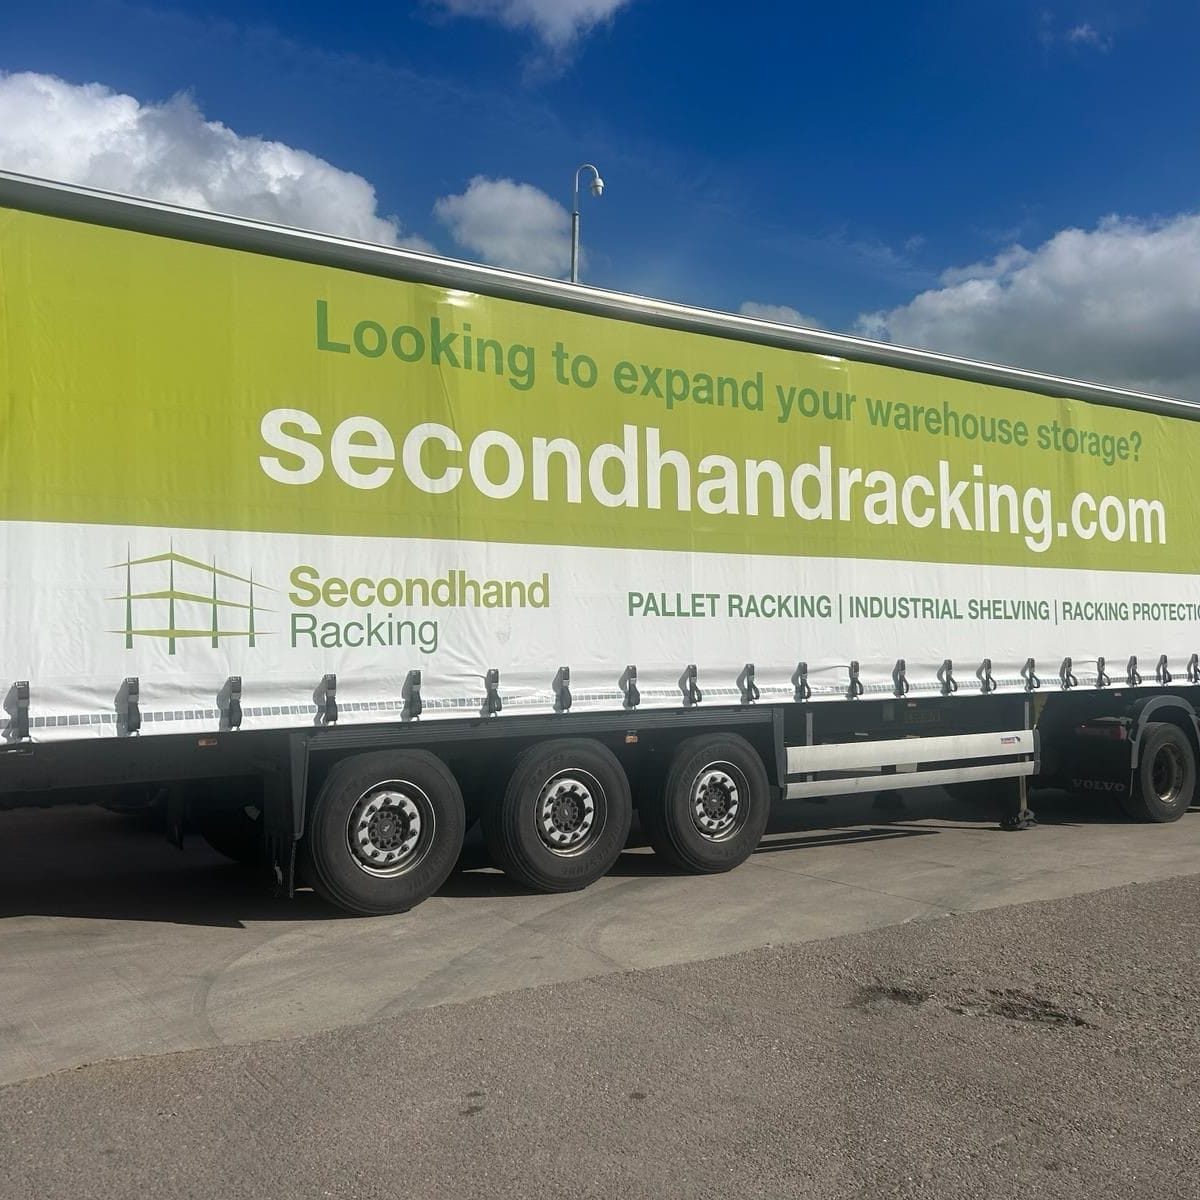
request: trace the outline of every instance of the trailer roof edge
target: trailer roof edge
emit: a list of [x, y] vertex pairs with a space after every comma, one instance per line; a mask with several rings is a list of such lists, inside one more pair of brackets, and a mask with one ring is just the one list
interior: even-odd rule
[[831, 332], [815, 330], [530, 275], [401, 248], [388, 247], [337, 236], [52, 181], [0, 170], [0, 206], [120, 229], [478, 293], [594, 315], [812, 353], [1157, 414], [1200, 420], [1200, 403], [1139, 392]]

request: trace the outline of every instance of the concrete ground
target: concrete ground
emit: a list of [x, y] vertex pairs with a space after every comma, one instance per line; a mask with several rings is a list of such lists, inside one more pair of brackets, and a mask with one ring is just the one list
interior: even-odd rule
[[219, 858], [197, 840], [181, 854], [127, 819], [89, 808], [0, 814], [0, 1084], [89, 1063], [369, 1025], [425, 1007], [621, 972], [668, 966], [999, 906], [1080, 895], [1121, 884], [1159, 880], [1200, 870], [1200, 812], [1169, 826], [1132, 825], [1098, 802], [1041, 801], [1042, 827], [1020, 834], [1003, 834], [982, 814], [949, 802], [940, 792], [910, 793], [905, 813], [878, 813], [865, 801], [780, 806], [766, 841], [750, 862], [727, 876], [695, 878], [665, 873], [645, 848], [631, 847], [610, 876], [584, 893], [562, 896], [529, 895], [486, 866], [477, 840], [442, 893], [409, 914], [391, 918], [345, 919], [306, 892], [291, 903], [273, 900], [260, 880]]
[[[1200, 875], [1043, 902], [924, 920], [839, 938], [636, 972], [617, 972], [411, 1012], [313, 1036], [104, 1064], [0, 1088], [0, 1194], [7, 1200], [141, 1200], [146, 1196], [271, 1200], [494, 1197], [807, 1198], [814, 1200], [1092, 1200], [1103, 1197], [1191, 1200], [1200, 1192], [1200, 986], [1197, 965]], [[963, 831], [936, 832], [902, 841], [828, 846], [835, 857], [852, 849], [879, 863], [903, 845], [922, 844], [924, 858], [879, 872], [883, 887], [908, 879], [910, 891], [953, 890], [939, 852]], [[870, 893], [879, 909], [891, 898], [865, 880], [836, 886], [822, 875], [758, 864], [745, 874], [771, 887], [782, 874], [791, 910]], [[636, 909], [619, 882], [598, 895], [604, 914], [582, 924], [591, 939], [646, 954], [653, 930], [635, 934]], [[406, 941], [400, 936], [357, 957], [343, 944], [344, 991], [363, 973], [407, 978]], [[976, 864], [982, 880], [1030, 869], [1025, 886], [1064, 876], [1035, 865], [1038, 841], [1029, 837]], [[297, 944], [274, 960], [295, 1001], [332, 968], [318, 939], [310, 977]], [[545, 944], [548, 928], [570, 929], [545, 910], [500, 931], [507, 949]], [[628, 876], [665, 916], [661, 938], [680, 927], [652, 877]], [[1089, 826], [1073, 844], [1096, 871], [1104, 858]], [[503, 893], [463, 905], [484, 917], [514, 900]], [[703, 928], [713, 907], [693, 892], [690, 924]], [[111, 990], [128, 961], [110, 940]], [[463, 990], [473, 962], [488, 967], [477, 945], [456, 975]], [[153, 1013], [145, 978], [129, 987]], [[606, 925], [622, 909], [625, 937]], [[1039, 844], [1069, 846], [1049, 829]], [[578, 944], [567, 942], [565, 958], [580, 962]], [[736, 937], [736, 919], [714, 924]], [[183, 970], [176, 952], [163, 975]], [[183, 943], [194, 926], [171, 926]], [[532, 959], [531, 975], [553, 970]]]

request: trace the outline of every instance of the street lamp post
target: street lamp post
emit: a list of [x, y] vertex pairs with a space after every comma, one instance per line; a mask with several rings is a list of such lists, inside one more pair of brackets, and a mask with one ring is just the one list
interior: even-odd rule
[[580, 241], [579, 231], [580, 227], [580, 177], [582, 172], [590, 170], [593, 176], [590, 188], [593, 197], [601, 197], [604, 187], [604, 182], [595, 166], [590, 163], [584, 163], [577, 168], [574, 181], [574, 198], [572, 214], [571, 257], [570, 279], [572, 283], [578, 283], [578, 276]]

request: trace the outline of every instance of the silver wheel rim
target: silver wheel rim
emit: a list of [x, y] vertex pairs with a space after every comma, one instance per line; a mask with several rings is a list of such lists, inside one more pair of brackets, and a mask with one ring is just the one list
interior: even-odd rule
[[1153, 791], [1160, 802], [1167, 805], [1173, 805], [1179, 800], [1185, 772], [1183, 758], [1178, 748], [1172, 744], [1166, 743], [1157, 750], [1151, 768], [1151, 774]]
[[541, 787], [535, 806], [535, 821], [541, 841], [554, 854], [565, 857], [577, 855], [589, 848], [599, 835], [604, 823], [605, 803], [604, 792], [598, 780], [588, 772], [571, 768], [555, 774]]
[[748, 803], [748, 785], [745, 775], [733, 764], [726, 762], [713, 762], [700, 769], [694, 777], [689, 796], [689, 810], [693, 824], [702, 837], [711, 841], [724, 841], [735, 835], [745, 822]]
[[423, 790], [408, 781], [387, 781], [375, 785], [361, 796], [352, 809], [347, 824], [347, 843], [357, 866], [367, 874], [382, 878], [395, 877], [413, 869], [425, 857], [433, 840], [435, 821], [432, 803]]

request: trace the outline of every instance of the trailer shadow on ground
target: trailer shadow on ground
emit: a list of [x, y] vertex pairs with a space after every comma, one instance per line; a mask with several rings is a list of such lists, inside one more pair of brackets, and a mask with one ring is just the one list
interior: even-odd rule
[[182, 851], [168, 844], [161, 829], [137, 816], [123, 816], [93, 807], [67, 807], [4, 813], [0, 841], [0, 918], [36, 915], [231, 927], [262, 921], [319, 919], [339, 914], [312, 892], [300, 892], [292, 904], [275, 898], [267, 872], [234, 864], [210, 849], [199, 837], [186, 837]]
[[[999, 826], [1005, 809], [991, 800], [954, 799], [942, 790], [933, 788], [827, 800], [793, 800], [776, 803], [765, 838], [754, 853], [761, 855], [844, 846], [852, 846], [938, 836], [949, 829], [977, 831], [981, 836], [1019, 836]], [[1128, 823], [1128, 819], [1113, 800], [1079, 796], [1059, 791], [1042, 791], [1030, 798], [1039, 824], [1058, 827]], [[528, 894], [492, 868], [481, 839], [465, 846], [459, 872], [448, 881], [439, 894], [463, 898]], [[681, 873], [652, 854], [635, 817], [627, 848], [608, 874], [620, 877], [665, 877]]]
[[[182, 851], [167, 845], [161, 833], [127, 818], [92, 807], [7, 812], [0, 847], [0, 919], [29, 916], [141, 921], [234, 928], [251, 923], [325, 921], [346, 917], [306, 888], [290, 901], [277, 897], [265, 873], [226, 862], [197, 837], [188, 838]], [[999, 813], [986, 805], [952, 800], [938, 789], [896, 793], [817, 803], [791, 800], [777, 805], [758, 855], [860, 846], [864, 855], [881, 842], [937, 838], [948, 829], [976, 831], [981, 838], [997, 835]], [[458, 868], [438, 894], [446, 899], [502, 899], [530, 894], [492, 867], [477, 826], [470, 831]], [[1113, 803], [1059, 793], [1039, 793], [1032, 799], [1040, 823], [1051, 826], [1110, 824], [1127, 820]], [[678, 873], [651, 853], [635, 821], [628, 845], [610, 874], [622, 877], [659, 877]]]

